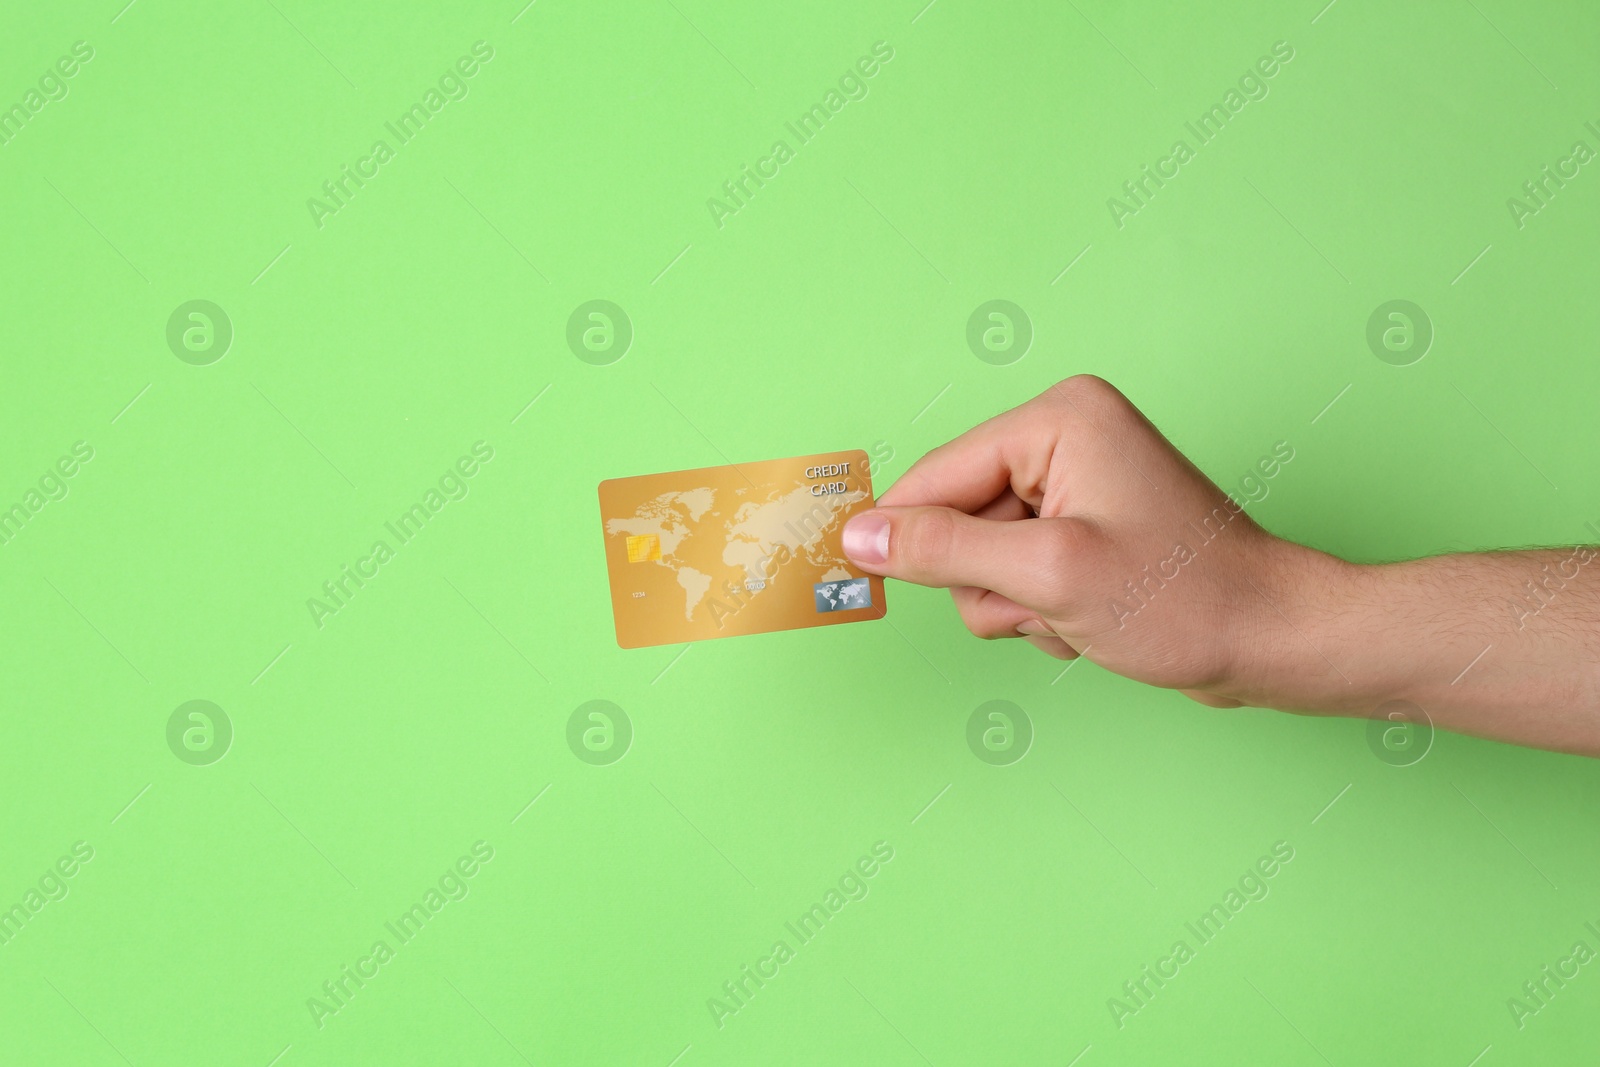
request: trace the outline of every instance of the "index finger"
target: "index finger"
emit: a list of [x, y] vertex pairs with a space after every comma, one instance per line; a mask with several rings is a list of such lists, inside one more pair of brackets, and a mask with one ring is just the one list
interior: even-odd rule
[[1036, 509], [1041, 505], [1053, 456], [1060, 441], [1060, 416], [1041, 403], [1042, 396], [989, 419], [918, 459], [877, 501], [878, 506], [940, 506], [974, 514], [1009, 490]]

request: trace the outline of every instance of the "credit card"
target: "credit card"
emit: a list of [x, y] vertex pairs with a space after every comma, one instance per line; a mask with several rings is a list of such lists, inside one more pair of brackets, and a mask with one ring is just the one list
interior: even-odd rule
[[617, 642], [624, 649], [877, 619], [887, 613], [882, 578], [855, 569], [842, 551], [842, 529], [849, 517], [874, 505], [868, 456], [862, 449], [777, 460], [611, 479], [599, 484], [599, 499]]

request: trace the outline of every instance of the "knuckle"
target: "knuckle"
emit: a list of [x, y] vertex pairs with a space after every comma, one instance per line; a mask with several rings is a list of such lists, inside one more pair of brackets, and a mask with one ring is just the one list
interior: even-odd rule
[[920, 573], [938, 569], [949, 559], [956, 536], [956, 524], [952, 515], [940, 509], [929, 509], [915, 512], [901, 528], [898, 550], [902, 562]]
[[990, 621], [971, 615], [966, 612], [961, 612], [962, 623], [973, 636], [988, 641], [999, 639], [1002, 635], [998, 628]]
[[981, 639], [990, 641], [1015, 635], [1014, 625], [1008, 625], [991, 602], [994, 595], [988, 591], [972, 587], [957, 587], [950, 590], [963, 624], [973, 635]]
[[1126, 403], [1126, 398], [1113, 384], [1097, 375], [1083, 373], [1070, 376], [1050, 387], [1049, 393], [1060, 401], [1072, 404], [1081, 404], [1096, 407]]
[[1078, 373], [1063, 379], [1060, 384], [1064, 389], [1085, 392], [1101, 389], [1110, 388], [1110, 383], [1096, 375], [1088, 373]]

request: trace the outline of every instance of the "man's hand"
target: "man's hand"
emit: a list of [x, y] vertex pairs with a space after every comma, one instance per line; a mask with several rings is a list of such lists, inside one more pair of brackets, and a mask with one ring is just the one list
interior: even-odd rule
[[[966, 627], [985, 639], [1019, 636], [1063, 660], [1081, 654], [1126, 677], [1177, 690], [1214, 707], [1256, 706], [1368, 716], [1389, 699], [1414, 701], [1441, 726], [1547, 747], [1600, 755], [1600, 567], [1589, 549], [1450, 557], [1366, 568], [1270, 535], [1169, 443], [1118, 390], [1098, 378], [1076, 375], [924, 456], [879, 500], [879, 507], [851, 519], [844, 532], [845, 552], [865, 571], [950, 590]], [[1564, 560], [1561, 590], [1531, 621], [1512, 610], [1526, 580], [1536, 581]]]

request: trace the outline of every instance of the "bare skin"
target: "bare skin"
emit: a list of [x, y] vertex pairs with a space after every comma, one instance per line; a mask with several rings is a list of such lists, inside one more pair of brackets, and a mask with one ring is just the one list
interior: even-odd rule
[[863, 571], [950, 590], [965, 626], [982, 639], [1020, 637], [1061, 660], [1083, 656], [1125, 677], [1182, 692], [1211, 707], [1256, 706], [1316, 714], [1372, 716], [1389, 700], [1415, 703], [1440, 728], [1531, 746], [1600, 757], [1600, 549], [1584, 547], [1450, 555], [1382, 565], [1357, 565], [1269, 534], [1170, 444], [1120, 392], [1099, 378], [1076, 375], [925, 455], [845, 531], [845, 551]]

